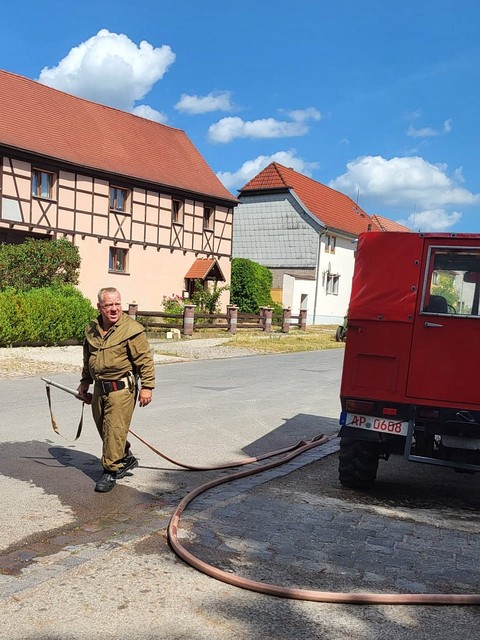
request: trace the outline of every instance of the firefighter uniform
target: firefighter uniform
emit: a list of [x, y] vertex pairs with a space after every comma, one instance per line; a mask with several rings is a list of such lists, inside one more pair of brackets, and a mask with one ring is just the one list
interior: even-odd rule
[[103, 443], [102, 464], [106, 471], [116, 472], [123, 468], [123, 462], [129, 455], [130, 444], [127, 438], [137, 396], [137, 379], [140, 378], [142, 388], [153, 389], [155, 385], [155, 371], [149, 344], [143, 326], [123, 313], [105, 334], [101, 329], [101, 316], [90, 322], [85, 331], [83, 350], [83, 366], [81, 383], [94, 384], [92, 403], [92, 411], [94, 420]]

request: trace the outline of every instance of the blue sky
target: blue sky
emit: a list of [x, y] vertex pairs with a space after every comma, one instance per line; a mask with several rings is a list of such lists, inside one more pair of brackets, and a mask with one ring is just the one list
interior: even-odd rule
[[0, 26], [0, 67], [57, 88], [183, 129], [215, 172], [233, 194], [273, 159], [351, 196], [364, 210], [401, 221], [414, 230], [480, 233], [479, 93], [480, 89], [480, 3], [476, 0], [206, 0], [85, 0], [68, 3], [63, 0], [22, 1], [3, 5]]

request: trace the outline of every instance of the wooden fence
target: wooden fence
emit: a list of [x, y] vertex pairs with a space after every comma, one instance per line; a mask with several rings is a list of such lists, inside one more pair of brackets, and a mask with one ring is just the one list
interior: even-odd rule
[[274, 316], [272, 307], [262, 307], [259, 314], [240, 313], [235, 305], [228, 305], [226, 314], [211, 314], [195, 311], [196, 305], [185, 305], [183, 314], [178, 314], [156, 311], [150, 311], [138, 310], [138, 304], [129, 304], [128, 313], [133, 319], [141, 319], [142, 324], [148, 329], [157, 330], [164, 330], [179, 329], [184, 336], [191, 336], [197, 329], [207, 329], [224, 330], [232, 334], [236, 333], [238, 329], [260, 330], [266, 332], [271, 332], [273, 326], [278, 326], [283, 333], [288, 333], [291, 327], [295, 327], [302, 331], [306, 331], [307, 310], [301, 310], [297, 316], [293, 316], [290, 309], [284, 308], [281, 318]]

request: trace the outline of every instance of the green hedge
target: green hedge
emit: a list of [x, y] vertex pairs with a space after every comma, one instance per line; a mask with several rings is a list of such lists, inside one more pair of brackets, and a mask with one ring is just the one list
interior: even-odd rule
[[273, 306], [271, 295], [272, 275], [268, 268], [253, 261], [242, 258], [234, 258], [232, 261], [231, 284], [231, 303], [238, 306], [240, 311], [246, 313], [258, 313], [261, 306]]
[[33, 289], [26, 291], [17, 291], [10, 289], [0, 292], [0, 346], [7, 346], [31, 343], [36, 344], [54, 345], [71, 340], [82, 340], [86, 324], [98, 314], [90, 302], [81, 293], [72, 286], [62, 286], [58, 287]]

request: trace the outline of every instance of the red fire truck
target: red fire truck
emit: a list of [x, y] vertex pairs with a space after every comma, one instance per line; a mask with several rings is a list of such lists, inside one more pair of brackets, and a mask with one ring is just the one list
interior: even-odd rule
[[368, 232], [359, 237], [348, 317], [346, 342], [341, 387], [339, 478], [342, 485], [359, 489], [369, 489], [376, 479], [379, 459], [388, 459], [391, 454], [402, 454], [407, 460], [445, 466], [466, 473], [480, 471], [480, 377], [476, 369], [480, 362], [480, 234], [455, 234]]

